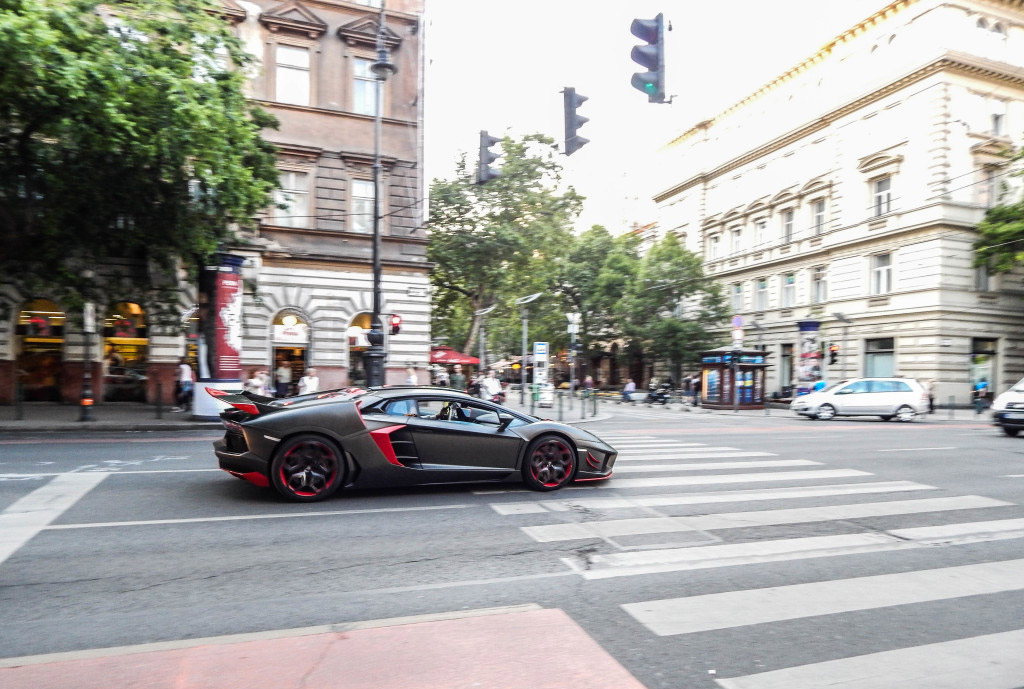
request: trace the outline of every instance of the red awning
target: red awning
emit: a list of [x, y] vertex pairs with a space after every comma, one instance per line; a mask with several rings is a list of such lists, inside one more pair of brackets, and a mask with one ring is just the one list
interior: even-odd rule
[[440, 346], [431, 349], [430, 363], [435, 364], [453, 364], [474, 365], [479, 364], [479, 359], [458, 351], [446, 346]]

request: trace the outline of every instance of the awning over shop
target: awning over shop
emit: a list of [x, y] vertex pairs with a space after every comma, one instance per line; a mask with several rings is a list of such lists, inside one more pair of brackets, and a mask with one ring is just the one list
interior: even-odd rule
[[476, 365], [479, 363], [479, 359], [453, 349], [447, 346], [439, 346], [431, 349], [430, 363], [435, 364], [451, 364]]

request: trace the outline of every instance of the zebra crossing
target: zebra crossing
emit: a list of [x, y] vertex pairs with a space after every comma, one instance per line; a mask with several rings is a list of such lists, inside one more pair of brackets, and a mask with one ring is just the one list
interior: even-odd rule
[[[951, 495], [936, 486], [908, 480], [882, 480], [870, 472], [827, 466], [824, 461], [782, 458], [775, 453], [623, 433], [601, 435], [622, 448], [612, 481], [589, 487], [585, 495], [572, 490], [526, 502], [491, 502], [497, 514], [523, 519], [518, 528], [534, 542], [566, 546], [560, 561], [584, 581], [875, 553], [900, 552], [1024, 537], [1024, 521], [1014, 503], [979, 495]], [[967, 601], [972, 597], [1024, 592], [1023, 558], [974, 564], [924, 567], [908, 571], [621, 603], [620, 608], [654, 637], [678, 637], [915, 605]], [[713, 681], [724, 689], [813, 689], [837, 685], [848, 689], [879, 689], [896, 686], [902, 689], [1017, 689], [1024, 686], [1024, 628], [775, 669]], [[813, 535], [730, 540], [729, 534], [741, 530], [814, 524]], [[899, 527], [880, 528], [860, 520], [907, 518]], [[718, 506], [692, 515], [689, 506]], [[613, 496], [595, 494], [614, 490]]]

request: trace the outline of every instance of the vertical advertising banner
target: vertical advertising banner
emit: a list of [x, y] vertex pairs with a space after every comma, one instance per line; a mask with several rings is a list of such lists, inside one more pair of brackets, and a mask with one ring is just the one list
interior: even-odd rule
[[213, 357], [214, 369], [211, 373], [214, 379], [239, 379], [241, 371], [240, 358], [242, 346], [242, 330], [241, 325], [243, 292], [241, 278], [236, 272], [227, 272], [223, 268], [216, 274], [215, 297], [213, 315], [215, 322], [215, 336], [213, 344]]
[[533, 383], [536, 384], [548, 383], [548, 342], [534, 342], [533, 345], [534, 369], [533, 368], [534, 376]]
[[800, 341], [800, 350], [797, 371], [797, 395], [807, 394], [812, 391], [814, 385], [821, 377], [820, 326], [820, 322], [812, 320], [802, 320], [798, 322]]

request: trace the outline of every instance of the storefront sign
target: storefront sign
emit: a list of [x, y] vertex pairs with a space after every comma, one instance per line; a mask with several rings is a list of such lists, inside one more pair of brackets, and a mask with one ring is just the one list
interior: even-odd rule
[[307, 344], [309, 340], [309, 328], [307, 324], [303, 323], [297, 323], [293, 325], [274, 324], [272, 334], [274, 343], [303, 345]]

